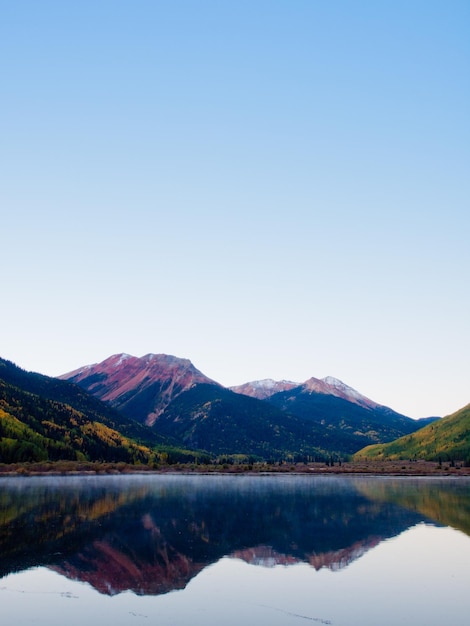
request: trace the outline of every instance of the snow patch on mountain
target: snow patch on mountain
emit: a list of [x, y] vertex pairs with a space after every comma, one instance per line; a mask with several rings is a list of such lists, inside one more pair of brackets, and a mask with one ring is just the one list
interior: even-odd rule
[[251, 383], [253, 387], [261, 389], [275, 389], [281, 385], [297, 385], [299, 384], [292, 381], [285, 380], [277, 381], [269, 378], [255, 381]]
[[122, 363], [130, 358], [132, 358], [132, 356], [126, 353], [121, 353], [123, 354], [119, 355], [118, 354], [119, 358], [114, 364], [114, 367], [117, 367], [121, 365]]
[[332, 395], [337, 395], [363, 406], [370, 408], [375, 408], [379, 405], [340, 380], [332, 376], [328, 376], [320, 380], [329, 386], [332, 390]]
[[269, 378], [248, 382], [239, 386], [229, 387], [233, 392], [263, 400], [268, 398], [279, 392], [289, 390], [299, 386], [299, 383], [286, 380], [276, 381]]

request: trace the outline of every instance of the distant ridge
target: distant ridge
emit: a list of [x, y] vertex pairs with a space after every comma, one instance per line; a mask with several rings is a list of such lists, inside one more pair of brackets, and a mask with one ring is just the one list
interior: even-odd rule
[[284, 380], [280, 381], [276, 381], [270, 378], [261, 380], [244, 383], [245, 384], [230, 387], [230, 390], [236, 393], [256, 398], [262, 400], [266, 399], [279, 392], [288, 390], [299, 386], [299, 383]]
[[307, 392], [311, 392], [339, 397], [364, 407], [374, 409], [381, 406], [360, 393], [340, 380], [331, 376], [328, 376], [322, 379], [318, 379], [313, 377], [302, 383], [284, 380], [278, 381], [270, 379], [266, 379], [248, 382], [244, 384], [230, 388], [232, 391], [260, 399], [267, 399], [278, 393], [301, 387]]

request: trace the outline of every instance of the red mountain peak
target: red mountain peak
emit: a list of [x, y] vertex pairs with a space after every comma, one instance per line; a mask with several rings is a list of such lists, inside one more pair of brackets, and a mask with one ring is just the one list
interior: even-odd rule
[[78, 384], [100, 399], [111, 404], [129, 414], [135, 413], [135, 407], [139, 408], [137, 420], [144, 411], [146, 424], [152, 425], [158, 417], [175, 397], [197, 384], [217, 384], [194, 367], [190, 360], [164, 354], [149, 354], [139, 357], [123, 353], [110, 356], [100, 363], [86, 366], [61, 376], [59, 378]]

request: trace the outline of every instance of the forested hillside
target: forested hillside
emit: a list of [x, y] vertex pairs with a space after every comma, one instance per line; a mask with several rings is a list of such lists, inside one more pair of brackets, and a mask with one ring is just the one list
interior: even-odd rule
[[470, 404], [465, 407], [441, 420], [432, 423], [413, 433], [386, 444], [371, 445], [357, 452], [354, 458], [361, 459], [387, 459], [391, 460], [406, 459], [422, 459], [442, 461], [461, 461], [470, 462]]
[[[153, 461], [154, 454], [149, 446], [139, 443], [118, 431], [117, 427], [139, 434], [140, 424], [133, 425], [127, 420], [123, 422], [118, 414], [101, 404], [73, 385], [36, 374], [25, 372], [10, 362], [0, 359], [0, 462], [6, 463], [27, 461], [64, 460], [94, 460], [132, 463]], [[150, 442], [151, 434], [145, 438]]]

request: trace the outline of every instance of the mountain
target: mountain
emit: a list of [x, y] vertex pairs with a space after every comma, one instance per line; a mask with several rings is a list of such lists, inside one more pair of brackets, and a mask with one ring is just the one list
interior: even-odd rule
[[310, 424], [263, 401], [235, 393], [220, 386], [205, 384], [200, 384], [181, 394], [170, 404], [156, 422], [155, 427], [161, 435], [174, 437], [183, 447], [191, 449], [202, 449], [216, 455], [227, 454], [255, 455], [267, 459], [279, 460], [288, 456], [300, 458], [314, 457], [324, 459], [328, 454], [328, 450], [340, 450], [331, 446], [331, 439], [321, 426]]
[[272, 379], [265, 379], [261, 380], [249, 382], [244, 384], [230, 387], [230, 390], [236, 393], [262, 400], [264, 400], [281, 391], [286, 391], [299, 386], [299, 383], [284, 380], [280, 381], [276, 381]]
[[267, 402], [290, 414], [295, 415], [311, 424], [321, 425], [326, 433], [330, 434], [331, 449], [341, 450], [345, 453], [353, 453], [365, 443], [387, 442], [403, 435], [416, 431], [424, 424], [419, 420], [413, 420], [371, 400], [337, 379], [330, 377], [320, 380], [313, 377], [297, 387], [276, 393], [267, 398]]
[[239, 454], [260, 456], [266, 459], [284, 458], [288, 455], [304, 458], [311, 457], [323, 458], [330, 453], [341, 455], [351, 454], [369, 444], [389, 441], [418, 429], [422, 424], [374, 402], [334, 377], [320, 379], [312, 378], [301, 384], [290, 381], [276, 381], [266, 379], [227, 389], [203, 374], [188, 360], [162, 354], [149, 354], [140, 358], [125, 354], [116, 354], [100, 363], [83, 367], [60, 377], [78, 384], [101, 400], [108, 403], [128, 418], [153, 427], [161, 436], [173, 439], [179, 445], [191, 449], [205, 450], [213, 454]]
[[75, 385], [39, 374], [25, 371], [8, 361], [0, 358], [0, 462], [42, 461], [53, 460], [94, 460], [134, 462], [149, 462], [154, 456], [149, 446], [163, 440], [151, 430], [125, 417], [87, 393]]
[[261, 380], [237, 387], [237, 392], [225, 388], [202, 373], [188, 360], [162, 354], [139, 357], [117, 353], [101, 363], [83, 367], [57, 379], [22, 370], [10, 362], [0, 359], [0, 461], [9, 462], [31, 460], [90, 460], [155, 462], [164, 448], [175, 459], [186, 460], [202, 451], [215, 455], [242, 455], [274, 460], [323, 460], [331, 455], [342, 456], [352, 454], [370, 444], [388, 442], [417, 430], [422, 424], [374, 402], [336, 378], [310, 379], [302, 384], [286, 381]]
[[318, 379], [313, 377], [303, 383], [283, 380], [277, 381], [270, 379], [266, 379], [248, 382], [238, 386], [229, 388], [234, 392], [246, 395], [260, 399], [268, 399], [278, 393], [291, 390], [302, 386], [306, 391], [343, 398], [346, 400], [367, 408], [374, 408], [379, 406], [379, 405], [357, 391], [336, 378], [329, 376], [322, 379]]
[[392, 460], [421, 458], [429, 460], [443, 460], [447, 461], [457, 460], [470, 462], [470, 404], [458, 411], [436, 422], [431, 423], [413, 433], [386, 444], [368, 446], [356, 453], [355, 457], [363, 459], [388, 459]]
[[200, 383], [218, 385], [195, 368], [189, 360], [163, 354], [148, 354], [140, 358], [126, 354], [116, 354], [97, 364], [86, 366], [58, 377], [75, 383], [101, 400], [120, 410], [120, 412], [137, 421], [151, 426], [177, 396]]
[[331, 395], [356, 404], [367, 409], [375, 409], [381, 406], [357, 391], [340, 380], [331, 376], [329, 376], [322, 379], [311, 378], [305, 382], [302, 386], [307, 392]]

